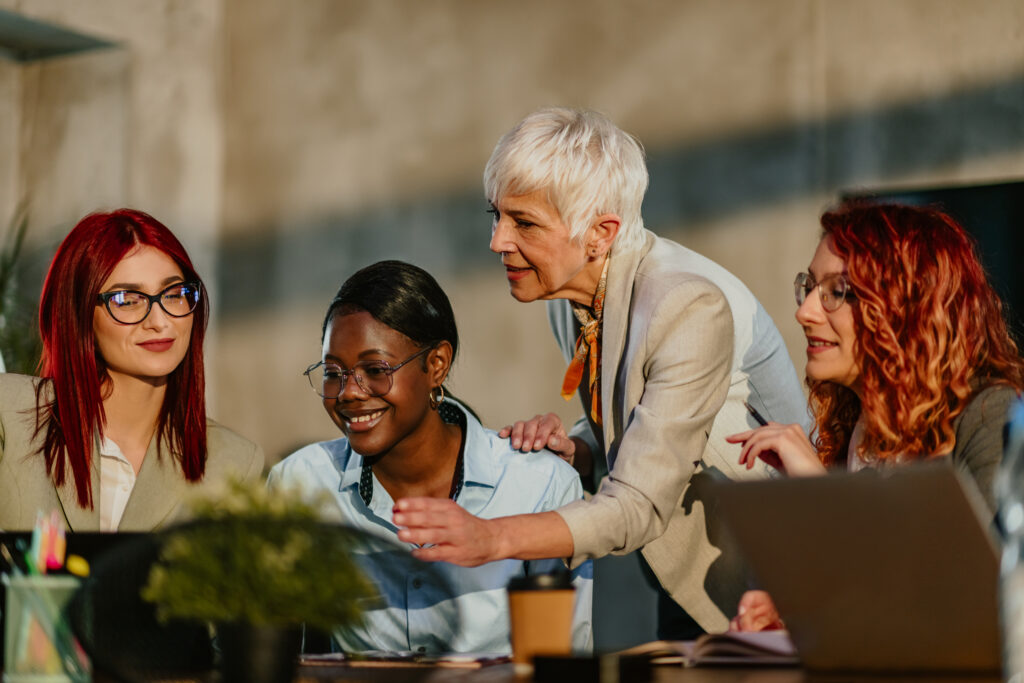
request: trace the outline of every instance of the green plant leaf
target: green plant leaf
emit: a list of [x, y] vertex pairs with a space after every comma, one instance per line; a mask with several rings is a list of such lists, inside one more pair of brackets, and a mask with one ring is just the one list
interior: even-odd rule
[[263, 486], [234, 483], [224, 497], [198, 501], [194, 507], [196, 520], [169, 532], [141, 597], [156, 604], [160, 619], [183, 618], [215, 622], [244, 621], [259, 625], [284, 625], [304, 623], [323, 630], [352, 625], [360, 619], [362, 604], [376, 595], [372, 585], [364, 576], [352, 555], [365, 545], [366, 535], [349, 527], [321, 522], [318, 505], [293, 492], [268, 492]]

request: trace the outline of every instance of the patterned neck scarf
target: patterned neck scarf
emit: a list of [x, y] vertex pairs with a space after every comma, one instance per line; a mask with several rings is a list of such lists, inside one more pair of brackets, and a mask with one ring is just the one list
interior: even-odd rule
[[582, 327], [576, 343], [575, 354], [569, 365], [563, 383], [561, 394], [565, 400], [570, 400], [582, 381], [584, 369], [589, 355], [589, 368], [590, 416], [595, 424], [601, 425], [600, 356], [599, 342], [603, 315], [603, 304], [605, 296], [608, 267], [610, 256], [606, 259], [592, 304], [593, 314], [586, 308], [575, 303], [572, 304], [573, 312]]

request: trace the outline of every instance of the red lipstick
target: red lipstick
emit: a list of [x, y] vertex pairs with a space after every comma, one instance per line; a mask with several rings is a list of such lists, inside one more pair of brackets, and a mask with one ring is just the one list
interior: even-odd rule
[[170, 349], [174, 343], [174, 339], [156, 339], [137, 343], [139, 346], [146, 350], [154, 352], [164, 352]]

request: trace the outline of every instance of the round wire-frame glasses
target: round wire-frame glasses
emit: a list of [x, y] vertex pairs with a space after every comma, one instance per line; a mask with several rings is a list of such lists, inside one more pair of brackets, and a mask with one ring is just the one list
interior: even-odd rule
[[794, 289], [797, 306], [802, 305], [812, 290], [817, 287], [820, 303], [827, 312], [835, 312], [847, 299], [852, 300], [856, 297], [846, 276], [841, 273], [831, 274], [825, 277], [818, 283], [811, 274], [804, 272], [799, 272], [796, 277], [794, 283]]
[[433, 347], [427, 346], [394, 366], [383, 360], [362, 361], [347, 370], [334, 363], [321, 360], [308, 367], [304, 373], [315, 393], [325, 399], [336, 399], [342, 394], [350, 376], [354, 378], [358, 387], [372, 398], [386, 395], [393, 386], [392, 374]]

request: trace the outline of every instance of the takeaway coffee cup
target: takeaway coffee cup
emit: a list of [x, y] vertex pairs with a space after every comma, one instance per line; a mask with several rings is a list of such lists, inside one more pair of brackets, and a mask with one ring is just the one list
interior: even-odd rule
[[516, 672], [522, 674], [531, 672], [533, 657], [537, 655], [569, 655], [571, 650], [571, 634], [575, 593], [568, 571], [512, 578], [508, 586], [513, 659]]

